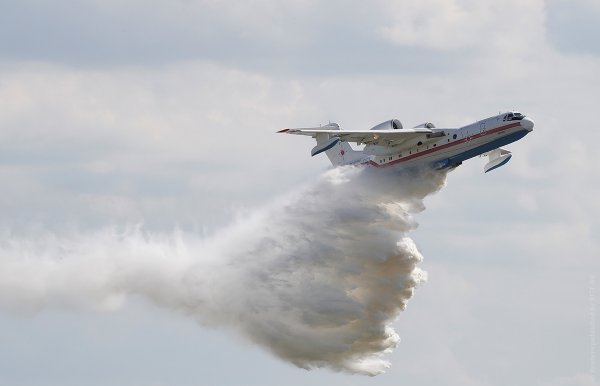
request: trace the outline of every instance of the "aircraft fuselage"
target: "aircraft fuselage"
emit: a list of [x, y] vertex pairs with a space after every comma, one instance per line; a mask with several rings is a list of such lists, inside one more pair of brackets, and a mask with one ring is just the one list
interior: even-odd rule
[[[437, 128], [431, 123], [426, 122], [413, 128], [404, 129], [400, 121], [396, 119], [388, 120], [373, 127], [369, 130], [343, 130], [335, 123], [330, 123], [324, 126], [309, 128], [287, 128], [277, 132], [281, 133], [310, 136], [318, 142], [311, 152], [311, 156], [325, 153], [334, 166], [351, 165], [365, 165], [380, 168], [395, 166], [431, 166], [438, 169], [453, 168], [470, 158], [486, 153], [489, 161], [483, 168], [486, 173], [507, 163], [512, 157], [510, 151], [500, 148], [522, 138], [532, 131], [534, 126], [533, 120], [516, 111], [496, 115], [458, 128]], [[365, 146], [360, 150], [351, 147], [349, 142]]]
[[371, 155], [355, 163], [366, 164], [376, 167], [387, 167], [395, 165], [402, 165], [429, 164], [437, 168], [455, 167], [467, 159], [480, 155], [521, 139], [533, 130], [534, 122], [525, 116], [510, 116], [510, 120], [506, 119], [508, 114], [501, 114], [458, 128], [444, 128], [434, 129], [435, 133], [444, 134], [402, 146], [390, 146], [385, 149], [376, 149], [377, 145], [370, 144], [365, 147], [364, 153], [377, 153], [381, 155]]

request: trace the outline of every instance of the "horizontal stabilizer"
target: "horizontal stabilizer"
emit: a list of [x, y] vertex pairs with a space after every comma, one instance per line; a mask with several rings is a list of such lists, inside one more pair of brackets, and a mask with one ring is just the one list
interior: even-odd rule
[[311, 156], [314, 156], [330, 149], [336, 145], [340, 140], [340, 138], [336, 137], [335, 137], [328, 139], [329, 140], [317, 144], [311, 151]]

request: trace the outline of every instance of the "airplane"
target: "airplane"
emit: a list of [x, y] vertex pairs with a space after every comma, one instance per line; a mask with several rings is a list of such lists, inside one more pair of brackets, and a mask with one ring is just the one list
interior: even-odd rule
[[[338, 124], [332, 123], [319, 127], [309, 128], [287, 128], [277, 132], [282, 133], [311, 136], [316, 139], [317, 144], [311, 151], [312, 156], [325, 152], [333, 166], [350, 165], [366, 165], [378, 168], [383, 168], [400, 165], [413, 166], [428, 165], [436, 169], [454, 169], [464, 161], [479, 155], [488, 157], [488, 161], [483, 168], [485, 173], [505, 165], [512, 157], [511, 152], [501, 147], [521, 139], [533, 130], [534, 120], [517, 111], [509, 111], [457, 128], [437, 128], [432, 122], [426, 122], [406, 130], [398, 119], [392, 119], [379, 124], [366, 131], [342, 130]], [[349, 144], [365, 145], [362, 150], [354, 150]]]

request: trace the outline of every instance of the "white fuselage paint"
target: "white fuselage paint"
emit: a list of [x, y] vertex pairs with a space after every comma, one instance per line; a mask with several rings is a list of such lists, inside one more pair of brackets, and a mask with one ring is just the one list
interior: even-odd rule
[[[370, 144], [364, 148], [365, 157], [351, 164], [369, 164], [376, 167], [385, 167], [396, 165], [436, 164], [448, 160], [449, 164], [437, 166], [444, 167], [454, 167], [464, 160], [487, 152], [493, 149], [488, 147], [497, 144], [496, 148], [518, 140], [533, 130], [534, 122], [525, 116], [517, 120], [506, 120], [507, 114], [501, 114], [458, 128], [444, 128], [434, 129], [434, 132], [443, 132], [444, 135], [436, 138], [422, 139], [395, 146], [381, 146]], [[366, 155], [370, 153], [386, 155]]]

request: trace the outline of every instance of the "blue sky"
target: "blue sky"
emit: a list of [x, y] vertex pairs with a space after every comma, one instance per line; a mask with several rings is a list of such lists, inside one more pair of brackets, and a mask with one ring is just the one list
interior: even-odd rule
[[0, 174], [4, 182], [0, 203], [0, 226], [3, 246], [12, 240], [141, 223], [151, 232], [170, 232], [174, 227], [210, 236], [242, 213], [267, 204], [306, 183], [329, 166], [325, 157], [310, 158], [308, 139], [274, 135], [279, 128], [335, 122], [348, 129], [367, 128], [390, 118], [399, 118], [407, 128], [428, 120], [439, 126], [457, 126], [510, 109], [518, 109], [537, 121], [533, 134], [509, 147], [514, 156], [508, 165], [484, 176], [482, 159], [471, 159], [449, 175], [446, 188], [425, 200], [427, 210], [415, 216], [421, 227], [411, 234], [425, 258], [422, 266], [430, 275], [394, 325], [403, 341], [388, 358], [393, 364], [387, 373], [372, 378], [324, 370], [302, 371], [223, 329], [202, 327], [184, 316], [163, 310], [138, 297], [111, 311], [59, 304], [34, 312], [14, 309], [6, 293], [0, 299], [0, 383], [8, 385], [100, 385], [285, 384], [540, 385], [592, 385], [599, 354], [593, 362], [590, 307], [598, 302], [590, 294], [590, 280], [600, 281], [598, 176], [594, 146], [600, 137], [595, 127], [600, 65], [598, 44], [600, 5], [597, 1], [375, 1], [367, 3], [295, 1], [128, 1], [21, 1], [3, 5], [0, 22]]

